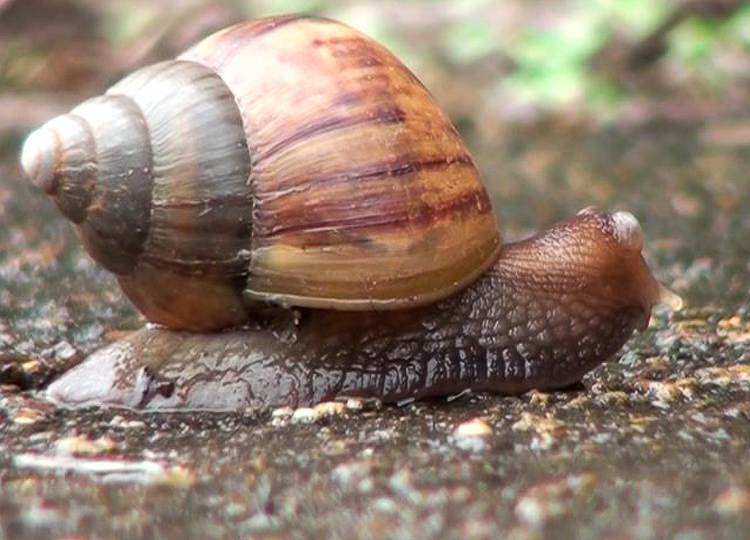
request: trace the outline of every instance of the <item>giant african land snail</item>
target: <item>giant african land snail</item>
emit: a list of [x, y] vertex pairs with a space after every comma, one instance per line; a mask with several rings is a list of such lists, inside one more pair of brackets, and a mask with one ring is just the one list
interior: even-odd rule
[[172, 329], [148, 328], [96, 354], [49, 389], [50, 397], [68, 403], [109, 402], [132, 406], [234, 408], [254, 404], [302, 404], [343, 394], [365, 394], [389, 400], [449, 393], [471, 388], [510, 393], [569, 385], [617, 351], [637, 328], [644, 328], [662, 291], [640, 255], [644, 236], [635, 218], [627, 212], [605, 213], [590, 208], [526, 241], [503, 246], [487, 193], [456, 130], [415, 76], [387, 50], [353, 29], [330, 20], [289, 16], [254, 20], [213, 34], [177, 59], [145, 67], [32, 134], [23, 148], [22, 167], [33, 182], [49, 194], [74, 226], [90, 255], [115, 274], [124, 291], [148, 320]]

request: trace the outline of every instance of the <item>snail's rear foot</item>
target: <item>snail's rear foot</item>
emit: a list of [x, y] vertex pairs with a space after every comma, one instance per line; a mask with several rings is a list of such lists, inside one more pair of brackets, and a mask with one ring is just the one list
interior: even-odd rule
[[94, 353], [47, 388], [46, 397], [55, 403], [66, 407], [110, 406], [144, 410], [244, 410], [265, 411], [284, 406], [298, 407], [311, 405], [345, 396], [376, 398], [388, 404], [429, 397], [455, 395], [467, 389], [488, 390], [505, 394], [518, 394], [534, 387], [551, 387], [544, 382], [523, 381], [509, 382], [476, 381], [465, 374], [477, 372], [472, 366], [450, 367], [427, 365], [417, 357], [413, 361], [383, 362], [361, 366], [337, 359], [312, 361], [308, 358], [297, 359], [284, 354], [285, 349], [271, 333], [257, 330], [240, 330], [211, 334], [196, 334], [151, 327], [143, 329]]

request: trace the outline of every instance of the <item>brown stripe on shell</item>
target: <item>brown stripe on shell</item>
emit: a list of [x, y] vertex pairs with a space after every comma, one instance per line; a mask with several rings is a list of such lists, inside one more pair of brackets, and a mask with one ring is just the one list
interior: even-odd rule
[[208, 209], [213, 208], [246, 206], [248, 203], [248, 197], [243, 195], [231, 194], [217, 194], [213, 196], [209, 196], [204, 194], [201, 199], [196, 200], [174, 199], [169, 198], [154, 202], [154, 207], [179, 209], [182, 208], [199, 208]]
[[[204, 216], [213, 213], [222, 217], [226, 224], [223, 228], [226, 232], [230, 232], [232, 237], [243, 239], [249, 238], [252, 233], [252, 220], [248, 218], [240, 221], [232, 217], [232, 211], [246, 212], [248, 205], [248, 196], [225, 194], [219, 194], [213, 197], [204, 196], [199, 200], [167, 199], [153, 202], [153, 208], [177, 210], [194, 210], [200, 208], [200, 215]], [[171, 226], [177, 231], [195, 231], [195, 223], [189, 223], [182, 225], [174, 221]], [[211, 227], [212, 233], [217, 231]]]
[[[241, 290], [247, 274], [247, 267], [249, 260], [249, 251], [247, 257], [238, 256], [232, 259], [224, 259], [220, 260], [203, 258], [199, 259], [177, 259], [167, 254], [163, 255], [159, 253], [149, 253], [143, 257], [141, 266], [147, 265], [160, 270], [167, 270], [176, 275], [187, 276], [203, 276], [226, 281], [228, 286], [237, 291]], [[243, 267], [242, 271], [237, 268]]]
[[378, 165], [364, 169], [360, 173], [355, 170], [351, 173], [350, 178], [359, 179], [370, 179], [382, 176], [394, 177], [419, 172], [441, 170], [453, 166], [473, 166], [473, 162], [467, 154], [450, 160], [443, 158], [397, 164], [383, 165]]
[[422, 89], [429, 92], [422, 82], [417, 78], [415, 74], [394, 55], [388, 51], [379, 50], [375, 52], [372, 46], [372, 40], [365, 35], [361, 35], [333, 37], [315, 45], [322, 46], [329, 45], [331, 55], [335, 57], [346, 58], [348, 64], [359, 68], [386, 67], [405, 76], [409, 82], [417, 85]]
[[[453, 167], [474, 169], [474, 162], [468, 154], [463, 154], [450, 159], [444, 157], [424, 159], [420, 161], [409, 160], [396, 162], [388, 161], [357, 168], [353, 163], [351, 169], [332, 175], [321, 170], [320, 175], [310, 174], [303, 177], [287, 179], [283, 184], [279, 182], [276, 187], [283, 189], [287, 186], [297, 186], [306, 185], [316, 189], [325, 187], [331, 190], [352, 194], [356, 193], [355, 188], [358, 182], [395, 179], [426, 172], [444, 171]], [[284, 224], [283, 213], [277, 208], [271, 209], [277, 216], [276, 222]], [[256, 208], [256, 215], [263, 215], [263, 204]], [[403, 196], [401, 192], [392, 190], [388, 192], [395, 196]], [[298, 215], [300, 208], [292, 209], [293, 215]], [[264, 193], [256, 193], [258, 199], [263, 199]], [[323, 205], [326, 201], [319, 201], [316, 205]], [[277, 199], [277, 194], [270, 194], [272, 198]], [[403, 179], [404, 183], [409, 183], [411, 179]], [[350, 185], [352, 189], [345, 189]]]
[[[361, 114], [335, 117], [325, 117], [318, 120], [313, 119], [311, 122], [264, 150], [256, 156], [257, 163], [269, 158], [275, 154], [291, 146], [307, 139], [335, 131], [359, 125], [376, 124], [392, 124], [404, 122], [406, 115], [405, 111], [396, 104], [385, 104]], [[359, 99], [350, 94], [346, 98], [352, 100]]]
[[[319, 245], [315, 242], [307, 240], [316, 232], [328, 233], [335, 229], [337, 236], [340, 230], [362, 229], [375, 230], [401, 229], [408, 225], [426, 227], [430, 224], [449, 217], [454, 219], [491, 212], [491, 206], [484, 189], [462, 194], [438, 206], [432, 207], [425, 204], [415, 206], [399, 212], [389, 211], [389, 208], [402, 206], [399, 194], [394, 192], [389, 202], [383, 196], [378, 202], [376, 210], [372, 213], [361, 212], [358, 216], [350, 218], [339, 218], [335, 220], [324, 220], [293, 224], [278, 227], [264, 235], [269, 238], [302, 232], [306, 233], [304, 246]], [[361, 201], [361, 204], [355, 203], [360, 208], [366, 205], [366, 201]], [[330, 243], [328, 234], [324, 243]]]
[[328, 47], [332, 56], [341, 58], [348, 57], [348, 65], [360, 68], [387, 67], [406, 76], [410, 83], [415, 83], [421, 88], [427, 90], [423, 83], [415, 76], [413, 72], [388, 50], [375, 50], [372, 46], [372, 40], [363, 34], [347, 36], [335, 36], [324, 39], [315, 38], [310, 41], [314, 47]]

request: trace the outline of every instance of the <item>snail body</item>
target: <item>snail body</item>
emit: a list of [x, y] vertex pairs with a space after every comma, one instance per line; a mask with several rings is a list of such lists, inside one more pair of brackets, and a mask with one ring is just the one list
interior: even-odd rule
[[31, 180], [50, 195], [76, 229], [88, 253], [116, 276], [124, 291], [149, 321], [159, 324], [98, 352], [49, 388], [49, 396], [64, 403], [112, 402], [130, 406], [236, 408], [250, 403], [299, 405], [343, 394], [364, 394], [390, 401], [476, 388], [508, 393], [569, 385], [618, 350], [636, 329], [645, 327], [661, 291], [641, 256], [643, 234], [633, 215], [588, 209], [526, 241], [504, 246], [486, 190], [456, 130], [415, 76], [387, 50], [351, 28], [329, 20], [287, 16], [255, 20], [215, 33], [176, 59], [143, 68], [32, 134], [24, 146], [21, 163]]

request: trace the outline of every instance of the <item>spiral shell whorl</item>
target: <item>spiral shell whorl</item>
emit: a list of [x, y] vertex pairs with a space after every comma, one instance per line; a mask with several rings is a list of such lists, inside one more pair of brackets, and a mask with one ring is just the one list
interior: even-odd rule
[[52, 197], [63, 214], [74, 223], [81, 223], [85, 218], [87, 209], [90, 203], [96, 172], [95, 151], [91, 130], [87, 120], [79, 115], [71, 113], [54, 118], [29, 136], [24, 144], [21, 157], [22, 168], [29, 179], [39, 188]]
[[63, 214], [74, 223], [87, 249], [98, 262], [115, 273], [126, 273], [132, 270], [142, 249], [147, 230], [150, 205], [150, 164], [148, 134], [136, 106], [126, 96], [99, 96], [86, 101], [67, 114], [53, 119], [27, 139], [22, 154], [22, 166], [32, 181], [50, 195]]
[[[240, 114], [229, 90], [212, 70], [193, 62], [169, 61], [139, 69], [109, 90], [106, 95], [90, 98], [67, 114], [53, 119], [26, 139], [21, 158], [22, 167], [31, 181], [50, 195], [65, 216], [72, 221], [86, 249], [95, 260], [117, 275], [126, 293], [150, 320], [180, 327], [201, 328], [239, 324], [246, 318], [240, 293], [247, 270], [251, 238], [253, 197], [249, 183], [250, 161]], [[205, 295], [214, 295], [216, 306], [205, 309], [200, 305]]]

